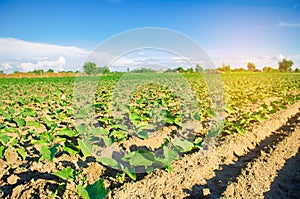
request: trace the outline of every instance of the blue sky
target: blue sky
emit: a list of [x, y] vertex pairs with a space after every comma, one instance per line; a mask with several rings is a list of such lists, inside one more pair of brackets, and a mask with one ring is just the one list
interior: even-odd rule
[[130, 29], [146, 27], [161, 27], [176, 30], [196, 40], [207, 52], [217, 65], [224, 62], [234, 67], [245, 67], [248, 61], [253, 61], [260, 69], [265, 65], [277, 67], [277, 61], [284, 57], [294, 60], [296, 67], [300, 67], [300, 1], [290, 0], [241, 0], [227, 1], [205, 0], [201, 1], [191, 0], [167, 0], [163, 1], [153, 0], [104, 0], [100, 1], [58, 0], [45, 1], [23, 0], [0, 0], [0, 69], [9, 72], [16, 70], [22, 70], [26, 71], [40, 67], [46, 69], [51, 67], [59, 70], [78, 69], [89, 52], [95, 48], [98, 44], [111, 36]]

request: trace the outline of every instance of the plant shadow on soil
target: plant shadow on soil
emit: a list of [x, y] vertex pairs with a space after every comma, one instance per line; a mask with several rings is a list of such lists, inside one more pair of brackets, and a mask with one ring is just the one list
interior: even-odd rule
[[296, 155], [288, 159], [282, 169], [278, 171], [278, 175], [274, 180], [271, 185], [270, 191], [264, 193], [264, 198], [268, 199], [279, 198], [300, 198], [300, 146]]
[[[296, 126], [299, 122], [298, 118], [300, 117], [300, 113], [297, 113], [296, 115], [288, 119], [285, 125], [282, 126], [278, 129], [274, 133], [263, 140], [253, 149], [249, 150], [249, 152], [243, 156], [237, 156], [238, 160], [231, 164], [226, 164], [220, 165], [221, 170], [215, 170], [215, 177], [208, 179], [206, 185], [197, 184], [193, 185], [192, 189], [183, 189], [189, 196], [185, 197], [185, 199], [212, 198], [218, 198], [222, 197], [223, 192], [227, 189], [228, 184], [232, 183], [237, 182], [237, 177], [241, 174], [242, 170], [246, 168], [248, 163], [251, 162], [260, 157], [261, 152], [268, 153], [273, 149], [291, 133], [293, 132]], [[205, 189], [209, 189], [210, 194], [205, 196], [203, 193]]]
[[[31, 181], [33, 180], [36, 181], [40, 179], [45, 180], [53, 180], [57, 182], [57, 181], [66, 182], [66, 181], [61, 179], [54, 175], [49, 173], [43, 173], [36, 171], [27, 171], [25, 172], [24, 172], [16, 174], [16, 177], [17, 175], [19, 179], [16, 184], [11, 185], [7, 185], [0, 187], [0, 189], [3, 193], [3, 198], [12, 198], [12, 195], [15, 188], [20, 185], [25, 185]], [[48, 189], [54, 193], [57, 189], [59, 185], [56, 183], [45, 182], [46, 186], [43, 188]], [[25, 188], [19, 193], [20, 197], [25, 192], [32, 188], [33, 187], [28, 187], [30, 188]], [[34, 193], [31, 193], [31, 197], [34, 198], [40, 198], [39, 196]], [[7, 180], [8, 176], [3, 176], [3, 180]], [[14, 172], [9, 172], [12, 173]]]

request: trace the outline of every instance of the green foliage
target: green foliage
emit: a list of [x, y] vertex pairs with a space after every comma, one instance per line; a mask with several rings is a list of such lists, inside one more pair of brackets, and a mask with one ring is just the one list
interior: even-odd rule
[[69, 167], [65, 168], [60, 171], [52, 173], [61, 178], [70, 182], [74, 182], [76, 186], [77, 190], [77, 196], [81, 196], [85, 199], [101, 199], [105, 198], [108, 193], [108, 191], [104, 186], [104, 180], [101, 178], [93, 184], [90, 184], [85, 187], [84, 183], [85, 181], [82, 176], [81, 178], [80, 176], [81, 172], [78, 172]]
[[281, 61], [277, 64], [279, 64], [279, 71], [283, 72], [287, 72], [292, 70], [292, 65], [293, 67], [294, 63], [292, 60], [289, 60], [285, 58], [283, 58], [282, 61]]
[[31, 73], [41, 75], [45, 73], [45, 71], [40, 69], [41, 70], [35, 70], [31, 72], [28, 73]]
[[[101, 199], [105, 198], [108, 193], [108, 190], [105, 189], [104, 184], [104, 180], [101, 178], [92, 185], [88, 185], [86, 188], [87, 193], [88, 191], [88, 195], [90, 199]], [[87, 197], [86, 199], [88, 199]]]
[[197, 63], [195, 71], [199, 73], [203, 72], [204, 71], [202, 67], [198, 64]]
[[98, 73], [97, 69], [97, 65], [95, 63], [91, 62], [86, 62], [83, 67], [84, 68], [84, 72], [89, 75], [94, 75]]
[[263, 68], [263, 72], [277, 72], [278, 70], [271, 67], [266, 66], [264, 67]]
[[92, 147], [93, 149], [93, 147], [90, 143], [84, 140], [79, 140], [78, 143], [80, 149], [83, 154], [84, 157], [88, 157], [92, 155], [93, 151]]
[[187, 140], [182, 140], [178, 138], [175, 138], [172, 144], [177, 148], [178, 148], [179, 151], [184, 152], [188, 152], [192, 150], [194, 146], [193, 143]]
[[97, 67], [97, 65], [95, 63], [91, 62], [86, 62], [83, 67], [84, 68], [84, 72], [89, 75], [104, 74], [110, 73], [110, 69], [107, 67]]
[[141, 68], [135, 69], [130, 72], [135, 73], [152, 73], [156, 71], [149, 68], [145, 68], [143, 67]]
[[57, 149], [59, 145], [57, 144], [55, 145], [51, 147], [50, 147], [46, 145], [42, 145], [41, 148], [41, 152], [40, 150], [41, 156], [41, 158], [43, 158], [47, 160], [48, 161], [52, 161], [54, 158], [58, 150], [59, 149]]
[[72, 168], [68, 167], [61, 170], [62, 171], [54, 172], [53, 174], [65, 180], [70, 181], [75, 181], [77, 173], [76, 175], [76, 173]]
[[254, 63], [250, 62], [248, 62], [247, 67], [248, 71], [253, 71], [251, 72], [255, 71], [256, 67]]
[[224, 65], [220, 68], [218, 68], [219, 71], [228, 72], [232, 71], [231, 70], [231, 66], [229, 65], [222, 64]]
[[[0, 158], [8, 162], [5, 157], [8, 151], [12, 150], [25, 161], [40, 161], [42, 165], [47, 161], [53, 161], [62, 154], [68, 154], [84, 161], [88, 157], [92, 156], [97, 144], [108, 146], [121, 146], [132, 138], [145, 143], [162, 128], [152, 128], [152, 123], [156, 127], [167, 126], [175, 129], [174, 131], [185, 129], [185, 117], [188, 113], [194, 120], [200, 123], [210, 121], [218, 112], [212, 108], [211, 94], [201, 74], [189, 72], [180, 74], [189, 83], [196, 95], [199, 106], [192, 103], [194, 107], [192, 112], [188, 112], [182, 101], [187, 97], [175, 95], [173, 88], [154, 83], [144, 84], [135, 90], [129, 90], [129, 85], [124, 83], [124, 88], [120, 94], [124, 99], [128, 99], [128, 103], [124, 105], [113, 102], [115, 89], [119, 82], [122, 74], [103, 76], [95, 94], [95, 102], [91, 105], [95, 112], [95, 117], [98, 123], [94, 129], [83, 125], [76, 126], [72, 120], [76, 110], [72, 110], [73, 102], [77, 100], [73, 95], [74, 78], [48, 78], [0, 79]], [[181, 154], [190, 153], [200, 148], [213, 137], [235, 133], [243, 135], [257, 124], [269, 118], [276, 112], [299, 100], [300, 76], [296, 73], [292, 74], [284, 73], [221, 73], [225, 87], [227, 104], [224, 108], [226, 115], [223, 127], [216, 127], [209, 129], [208, 133], [192, 139], [177, 137], [173, 133], [166, 138], [164, 144], [159, 148], [160, 154], [155, 151], [133, 150], [119, 156], [118, 161], [112, 158], [100, 158], [96, 160], [103, 165], [108, 166], [120, 171], [117, 175], [118, 182], [123, 183], [129, 180], [137, 180], [136, 172], [140, 169], [145, 172], [150, 172], [157, 165], [173, 172], [172, 161], [179, 159]], [[66, 183], [75, 183], [78, 197], [93, 198], [92, 189], [98, 190], [101, 196], [103, 181], [93, 185], [87, 185], [83, 174], [70, 168], [64, 168], [55, 175], [66, 180]], [[155, 78], [163, 79], [172, 73], [156, 74], [146, 74], [139, 73], [134, 81], [140, 81], [144, 78], [149, 78], [154, 82]], [[119, 117], [112, 114], [112, 106], [124, 114]], [[89, 116], [81, 108], [78, 115], [83, 118]], [[208, 79], [216, 76], [214, 74], [206, 74]], [[92, 77], [78, 77], [84, 80]], [[178, 83], [178, 79], [174, 78], [174, 83]], [[130, 93], [130, 97], [126, 98], [126, 93]], [[62, 183], [59, 189], [65, 189]], [[87, 161], [94, 161], [92, 157]], [[179, 89], [186, 90], [185, 86]], [[103, 190], [104, 196], [107, 190]]]

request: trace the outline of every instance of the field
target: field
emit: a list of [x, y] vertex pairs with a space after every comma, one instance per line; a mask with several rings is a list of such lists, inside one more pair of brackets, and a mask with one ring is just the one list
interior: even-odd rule
[[0, 78], [0, 198], [166, 198], [221, 198], [247, 198], [300, 197], [299, 155], [300, 137], [299, 103], [300, 95], [300, 75], [296, 73], [246, 73], [204, 74], [192, 73], [132, 74], [122, 73], [93, 77]]

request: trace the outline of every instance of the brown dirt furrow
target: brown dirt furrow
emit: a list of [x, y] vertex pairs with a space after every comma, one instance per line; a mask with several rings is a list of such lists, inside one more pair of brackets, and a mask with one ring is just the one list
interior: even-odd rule
[[[277, 145], [275, 149], [271, 148], [269, 153], [265, 153], [262, 149], [260, 157], [253, 162], [248, 163], [247, 167], [241, 171], [241, 175], [237, 178], [237, 182], [230, 184], [224, 193], [224, 198], [300, 198], [300, 174], [299, 170], [300, 164], [299, 154], [300, 140], [300, 127]], [[278, 179], [278, 171], [283, 171], [284, 167], [286, 171], [281, 173], [283, 179]], [[290, 171], [293, 171], [295, 175], [291, 175]], [[296, 177], [295, 180], [291, 180], [292, 177]], [[286, 169], [291, 166], [295, 168]], [[273, 183], [275, 188], [271, 188]], [[284, 131], [281, 133], [289, 133]], [[298, 174], [294, 172], [298, 171]]]
[[258, 125], [252, 130], [246, 133], [246, 136], [241, 136], [236, 134], [228, 136], [217, 146], [209, 146], [207, 150], [198, 152], [193, 154], [187, 155], [180, 160], [173, 163], [174, 173], [163, 170], [158, 170], [147, 176], [143, 179], [136, 182], [130, 182], [119, 188], [114, 189], [110, 194], [109, 198], [200, 198], [204, 197], [209, 198], [218, 198], [222, 196], [229, 184], [235, 183], [241, 174], [247, 167], [252, 162], [261, 156], [262, 149], [266, 153], [270, 153], [269, 148], [275, 148], [279, 143], [284, 142], [285, 138], [291, 134], [283, 132], [285, 128], [292, 129], [295, 125], [295, 117], [289, 120], [290, 117], [295, 115], [299, 112], [300, 102], [297, 102], [289, 107], [287, 110], [283, 110], [275, 114], [268, 120], [263, 123]]

